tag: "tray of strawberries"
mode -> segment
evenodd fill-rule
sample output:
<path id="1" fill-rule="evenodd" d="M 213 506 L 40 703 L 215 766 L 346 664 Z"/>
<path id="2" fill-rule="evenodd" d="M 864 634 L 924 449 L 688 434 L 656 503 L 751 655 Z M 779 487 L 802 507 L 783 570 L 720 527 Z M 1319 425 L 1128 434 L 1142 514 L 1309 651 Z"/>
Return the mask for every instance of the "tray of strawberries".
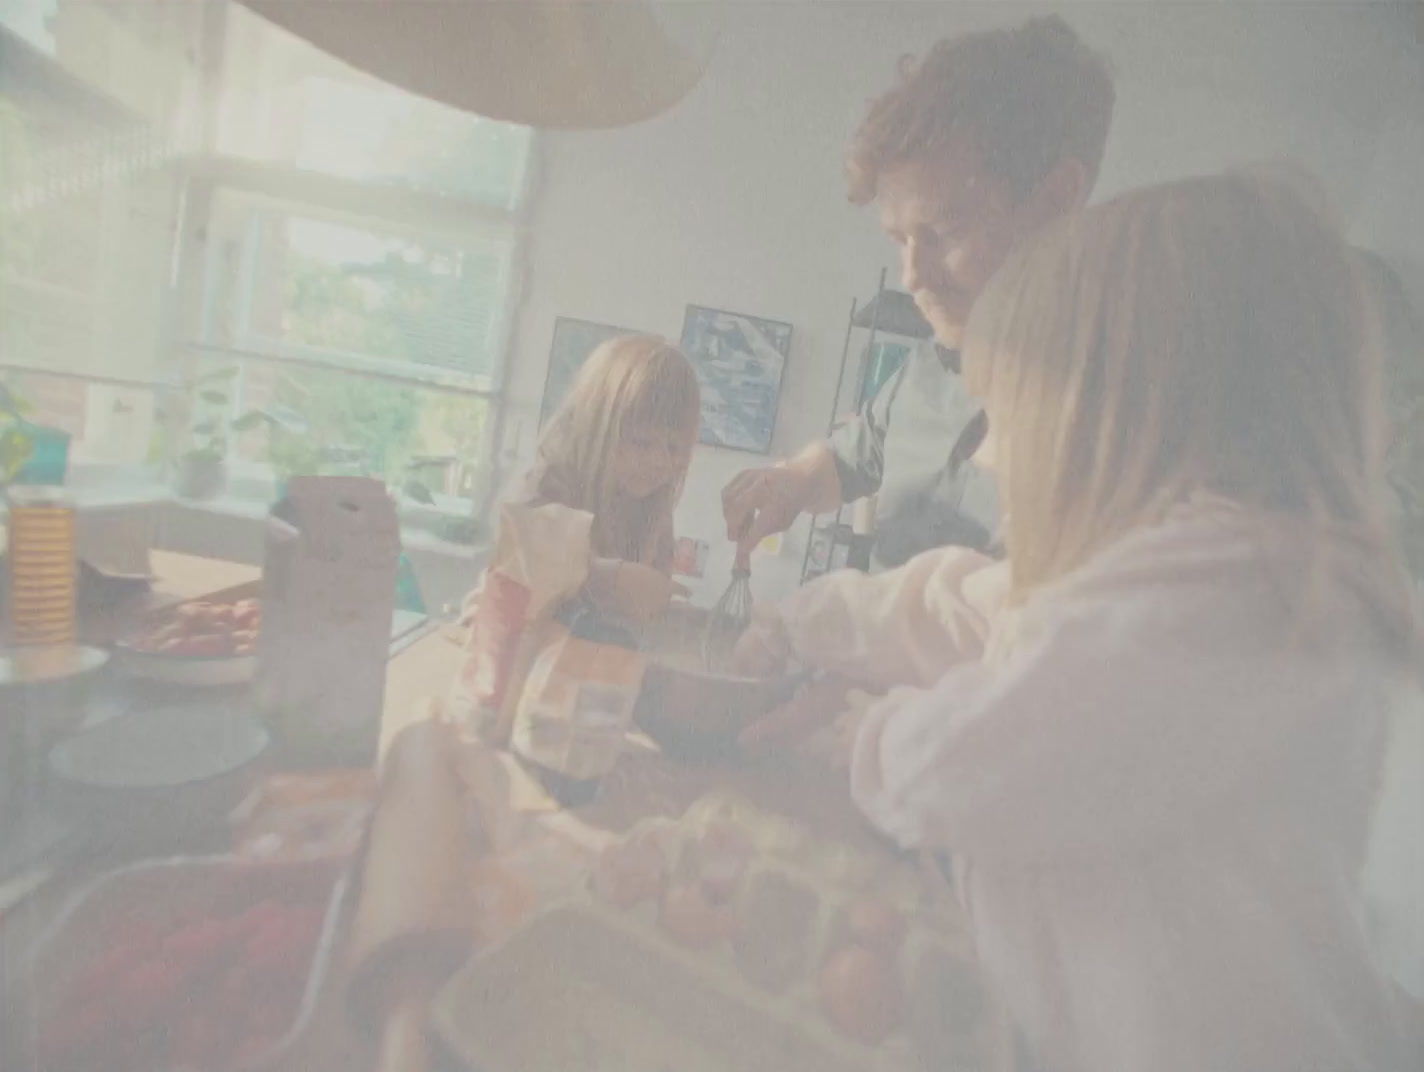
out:
<path id="1" fill-rule="evenodd" d="M 257 666 L 257 641 L 261 620 L 261 604 L 254 594 L 230 598 L 213 598 L 182 603 L 145 619 L 140 629 L 117 645 L 121 664 L 131 674 L 149 679 L 188 685 L 230 685 L 252 680 Z"/>
<path id="2" fill-rule="evenodd" d="M 34 1025 L 35 1068 L 78 1072 L 157 1072 L 161 1070 L 246 1070 L 268 1066 L 297 1040 L 312 1014 L 330 970 L 334 942 L 345 908 L 348 879 L 345 867 L 326 860 L 262 865 L 225 856 L 145 862 L 105 875 L 71 905 L 39 949 L 31 976 L 29 1021 Z"/>

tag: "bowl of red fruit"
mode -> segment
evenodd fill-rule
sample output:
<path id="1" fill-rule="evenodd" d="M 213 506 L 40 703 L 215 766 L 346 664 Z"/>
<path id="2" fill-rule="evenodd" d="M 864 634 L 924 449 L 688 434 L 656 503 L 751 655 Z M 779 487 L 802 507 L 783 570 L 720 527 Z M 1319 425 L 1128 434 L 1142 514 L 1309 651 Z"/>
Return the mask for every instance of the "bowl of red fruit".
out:
<path id="1" fill-rule="evenodd" d="M 320 861 L 266 865 L 222 857 L 177 859 L 134 865 L 105 875 L 71 903 L 37 951 L 29 995 L 35 1067 L 67 1072 L 157 1072 L 245 1070 L 267 1066 L 296 1041 L 310 1018 L 329 973 L 335 934 L 343 914 L 348 883 L 344 868 Z"/>
<path id="2" fill-rule="evenodd" d="M 257 641 L 261 619 L 260 602 L 255 597 L 229 600 L 201 600 L 182 603 L 146 621 L 141 630 L 118 645 L 121 666 L 135 676 L 181 685 L 233 685 L 252 680 L 257 666 Z"/>

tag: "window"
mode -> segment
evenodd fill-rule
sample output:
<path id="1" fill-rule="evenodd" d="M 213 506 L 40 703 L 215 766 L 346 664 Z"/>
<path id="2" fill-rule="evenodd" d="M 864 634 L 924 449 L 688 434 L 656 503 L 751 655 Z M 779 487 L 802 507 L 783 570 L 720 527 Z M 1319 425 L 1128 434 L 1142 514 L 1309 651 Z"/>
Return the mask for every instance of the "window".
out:
<path id="1" fill-rule="evenodd" d="M 220 190 L 209 217 L 204 295 L 189 381 L 232 369 L 219 416 L 195 408 L 192 424 L 259 414 L 251 428 L 231 438 L 231 492 L 244 498 L 271 499 L 290 475 L 315 472 L 349 472 L 380 477 L 402 494 L 405 510 L 445 537 L 471 530 L 457 520 L 468 517 L 496 479 L 488 460 L 510 308 L 515 238 L 509 230 L 476 220 L 462 231 L 435 232 L 396 214 L 379 220 L 335 215 L 309 204 Z"/>
<path id="2" fill-rule="evenodd" d="M 179 134 L 190 115 L 197 82 L 189 48 L 200 30 L 198 5 L 85 4 L 64 0 L 0 0 L 0 346 L 0 377 L 34 406 L 33 420 L 69 433 L 71 473 L 80 484 L 89 472 L 152 484 L 143 467 L 153 460 L 154 412 L 169 380 L 163 366 L 162 342 L 174 229 L 182 183 L 173 157 L 187 147 Z"/>
<path id="3" fill-rule="evenodd" d="M 101 465 L 122 474 L 126 479 L 152 483 L 143 471 L 157 463 L 159 446 L 154 434 L 154 417 L 158 399 L 166 392 L 154 387 L 97 382 L 89 378 L 60 374 L 9 369 L 0 372 L 0 382 L 31 407 L 26 419 L 43 426 L 58 429 L 70 436 L 69 456 L 72 467 L 84 468 Z"/>
<path id="4" fill-rule="evenodd" d="M 341 367 L 430 379 L 447 378 L 488 390 L 498 374 L 514 243 L 508 235 L 472 233 L 461 238 L 430 236 L 391 223 L 362 226 L 300 212 L 300 206 L 277 208 L 226 198 L 218 208 L 236 215 L 223 229 L 238 232 L 237 273 L 225 282 L 235 290 L 223 325 L 209 325 L 209 331 L 225 331 L 235 345 L 322 361 Z"/>
<path id="5" fill-rule="evenodd" d="M 532 131 L 484 119 L 396 90 L 338 62 L 234 3 L 157 5 L 136 0 L 0 0 L 0 38 L 6 75 L 0 82 L 0 218 L 7 240 L 0 280 L 0 376 L 35 403 L 36 418 L 72 434 L 71 462 L 97 470 L 151 467 L 145 482 L 171 477 L 185 458 L 219 446 L 229 465 L 228 493 L 265 503 L 293 473 L 343 471 L 379 476 L 401 493 L 404 514 L 458 532 L 496 480 L 490 446 L 500 408 L 506 341 L 517 293 Z"/>
<path id="6" fill-rule="evenodd" d="M 504 352 L 516 290 L 531 132 L 527 128 L 482 119 L 391 88 L 354 71 L 238 7 L 228 7 L 216 109 L 215 158 L 203 173 L 213 185 L 203 232 L 201 303 L 183 378 L 227 374 L 220 419 L 245 425 L 228 440 L 232 494 L 259 499 L 277 494 L 285 478 L 302 472 L 357 472 L 382 478 L 400 493 L 406 519 L 423 519 L 446 534 L 459 531 L 496 480 L 490 447 L 502 385 Z M 199 404 L 187 415 L 190 427 L 210 427 L 215 416 Z"/>
<path id="7" fill-rule="evenodd" d="M 54 28 L 59 0 L 0 0 L 0 23 L 29 45 L 49 56 L 54 56 L 56 51 Z"/>
<path id="8" fill-rule="evenodd" d="M 235 122 L 225 125 L 219 151 L 378 186 L 437 194 L 507 209 L 516 207 L 523 188 L 523 167 L 531 135 L 527 128 L 486 120 L 385 88 L 319 75 L 306 75 L 268 98 L 290 109 L 288 124 L 264 124 L 265 137 L 255 143 L 230 135 Z"/>
<path id="9" fill-rule="evenodd" d="M 227 156 L 321 174 L 374 187 L 436 195 L 510 212 L 519 208 L 525 194 L 525 172 L 533 136 L 529 128 L 476 116 L 393 88 L 340 63 L 240 7 L 228 7 L 217 139 L 217 151 Z"/>

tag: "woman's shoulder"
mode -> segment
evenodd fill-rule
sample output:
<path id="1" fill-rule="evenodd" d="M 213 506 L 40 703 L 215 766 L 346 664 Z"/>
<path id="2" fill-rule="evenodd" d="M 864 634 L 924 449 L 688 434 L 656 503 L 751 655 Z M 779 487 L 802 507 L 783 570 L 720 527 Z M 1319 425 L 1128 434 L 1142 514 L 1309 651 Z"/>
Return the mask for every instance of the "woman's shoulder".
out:
<path id="1" fill-rule="evenodd" d="M 1155 524 L 1141 526 L 1115 541 L 1077 569 L 1036 591 L 1023 605 L 1023 614 L 1038 621 L 1101 630 L 1104 635 L 1214 649 L 1230 645 L 1276 647 L 1283 639 L 1313 633 L 1318 641 L 1354 648 L 1373 635 L 1370 609 L 1344 572 L 1331 566 L 1341 552 L 1303 522 L 1290 524 L 1216 495 L 1197 495 L 1174 506 Z"/>
<path id="2" fill-rule="evenodd" d="M 1142 526 L 1118 538 L 1072 571 L 1035 589 L 997 620 L 993 650 L 1006 653 L 1037 642 L 1069 642 L 1075 651 L 1096 653 L 1095 659 L 1131 658 L 1130 652 L 1174 651 L 1185 658 L 1233 650 L 1252 651 L 1288 633 L 1289 615 L 1247 526 L 1229 512 L 1174 509 L 1156 524 Z"/>

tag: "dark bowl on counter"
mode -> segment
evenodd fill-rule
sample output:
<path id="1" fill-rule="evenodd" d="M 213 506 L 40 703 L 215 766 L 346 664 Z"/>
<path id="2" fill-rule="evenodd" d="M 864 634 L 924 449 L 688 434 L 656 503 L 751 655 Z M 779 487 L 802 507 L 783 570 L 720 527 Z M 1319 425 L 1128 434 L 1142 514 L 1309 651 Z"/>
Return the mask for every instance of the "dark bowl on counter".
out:
<path id="1" fill-rule="evenodd" d="M 70 643 L 66 645 L 0 648 L 0 837 L 30 805 L 38 787 L 33 783 L 50 747 L 77 729 L 86 717 L 94 684 L 110 660 L 107 651 Z"/>
<path id="2" fill-rule="evenodd" d="M 56 745 L 49 753 L 49 774 L 55 802 L 65 813 L 121 843 L 181 840 L 224 822 L 228 813 L 249 793 L 263 772 L 270 734 L 240 700 L 220 702 L 175 704 L 147 709 L 109 719 Z"/>
<path id="3" fill-rule="evenodd" d="M 759 679 L 718 674 L 675 663 L 650 658 L 633 716 L 634 722 L 670 756 L 687 761 L 709 761 L 729 759 L 738 753 L 738 738 L 742 730 L 793 697 L 802 679 L 798 676 Z"/>
<path id="4" fill-rule="evenodd" d="M 102 649 L 78 644 L 0 647 L 0 706 L 11 719 L 22 718 L 26 721 L 31 742 L 47 745 L 78 728 L 84 719 L 94 682 L 110 661 L 110 655 Z"/>

